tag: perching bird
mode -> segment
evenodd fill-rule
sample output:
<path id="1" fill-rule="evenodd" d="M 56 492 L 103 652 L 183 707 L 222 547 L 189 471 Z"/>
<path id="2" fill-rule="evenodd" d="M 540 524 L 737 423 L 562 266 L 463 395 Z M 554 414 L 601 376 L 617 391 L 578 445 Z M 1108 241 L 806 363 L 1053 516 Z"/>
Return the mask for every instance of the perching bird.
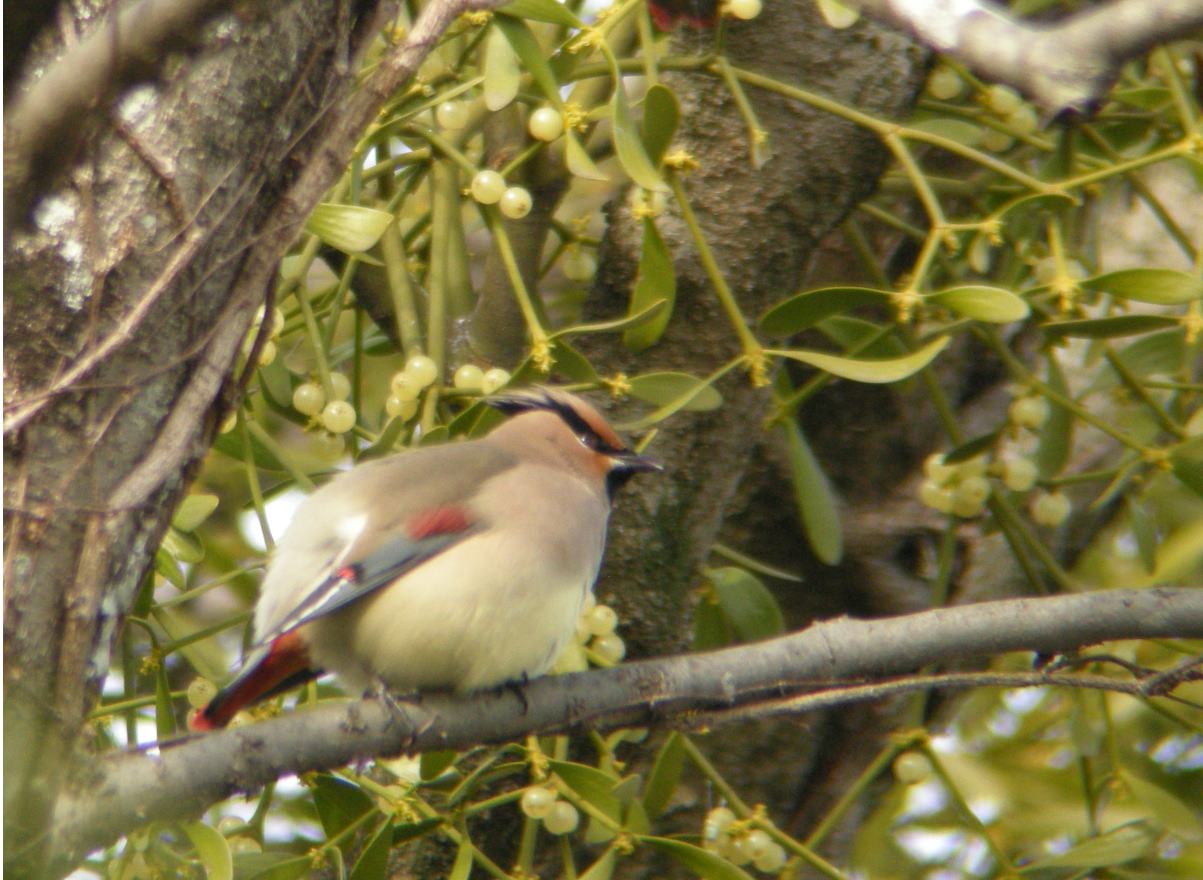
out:
<path id="1" fill-rule="evenodd" d="M 601 562 L 611 501 L 616 491 L 635 473 L 661 469 L 658 464 L 631 451 L 592 406 L 566 392 L 539 389 L 495 398 L 487 402 L 513 417 L 482 439 L 408 451 L 340 474 L 302 503 L 274 551 L 254 615 L 255 649 L 238 676 L 189 722 L 194 731 L 223 727 L 244 707 L 330 670 L 352 690 L 384 685 L 397 693 L 444 688 L 466 693 L 545 673 L 570 639 Z"/>

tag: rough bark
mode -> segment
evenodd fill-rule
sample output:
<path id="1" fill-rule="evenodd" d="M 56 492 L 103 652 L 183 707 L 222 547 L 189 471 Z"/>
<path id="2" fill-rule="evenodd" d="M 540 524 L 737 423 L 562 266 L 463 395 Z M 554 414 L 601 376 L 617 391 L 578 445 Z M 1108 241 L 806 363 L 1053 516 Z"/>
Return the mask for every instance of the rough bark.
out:
<path id="1" fill-rule="evenodd" d="M 30 224 L 10 231 L 6 255 L 5 440 L 5 863 L 15 876 L 38 873 L 47 815 L 78 760 L 77 741 L 105 673 L 116 634 L 148 571 L 167 520 L 207 448 L 215 422 L 238 395 L 229 378 L 255 308 L 267 296 L 271 277 L 249 255 L 263 238 L 290 238 L 296 228 L 270 228 L 270 216 L 318 145 L 323 116 L 349 93 L 357 55 L 377 31 L 377 4 L 298 0 L 258 17 L 217 19 L 197 35 L 204 49 L 164 65 L 158 78 L 127 90 L 113 104 L 97 108 L 97 122 L 61 186 L 37 194 Z M 60 53 L 96 22 L 81 13 L 60 36 Z"/>

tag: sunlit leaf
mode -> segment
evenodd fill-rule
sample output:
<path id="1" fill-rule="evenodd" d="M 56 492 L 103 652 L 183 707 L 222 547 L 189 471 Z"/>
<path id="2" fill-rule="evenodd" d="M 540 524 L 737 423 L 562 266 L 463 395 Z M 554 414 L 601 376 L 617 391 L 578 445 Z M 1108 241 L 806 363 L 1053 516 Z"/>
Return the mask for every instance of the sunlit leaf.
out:
<path id="1" fill-rule="evenodd" d="M 199 822 L 188 822 L 181 825 L 192 843 L 205 870 L 207 880 L 233 880 L 233 859 L 229 845 L 225 837 L 212 826 Z"/>
<path id="2" fill-rule="evenodd" d="M 210 494 L 190 494 L 183 499 L 172 518 L 171 525 L 182 532 L 192 532 L 204 522 L 218 506 L 219 502 L 218 496 Z"/>
<path id="3" fill-rule="evenodd" d="M 583 25 L 579 18 L 566 6 L 556 0 L 512 0 L 495 11 L 499 14 L 512 16 L 519 19 L 535 20 L 580 29 Z"/>
<path id="4" fill-rule="evenodd" d="M 615 72 L 615 85 L 611 100 L 612 136 L 616 154 L 624 170 L 634 183 L 648 190 L 667 192 L 668 188 L 646 152 L 638 130 L 631 116 L 629 103 L 621 77 Z"/>
<path id="5" fill-rule="evenodd" d="M 666 305 L 654 318 L 639 326 L 627 329 L 624 333 L 624 344 L 633 351 L 642 351 L 658 341 L 666 328 L 671 317 L 676 295 L 676 279 L 671 255 L 652 218 L 646 216 L 643 220 L 643 240 L 636 280 L 632 290 L 629 312 L 634 316 L 660 300 Z"/>
<path id="6" fill-rule="evenodd" d="M 1134 823 L 1085 841 L 1062 853 L 1029 863 L 1020 868 L 1020 873 L 1029 874 L 1037 873 L 1050 868 L 1071 868 L 1090 869 L 1122 864 L 1143 856 L 1155 845 L 1158 835 L 1143 823 Z"/>
<path id="7" fill-rule="evenodd" d="M 392 820 L 384 822 L 360 852 L 350 873 L 349 880 L 383 880 L 387 875 L 389 854 L 393 843 Z"/>
<path id="8" fill-rule="evenodd" d="M 486 37 L 483 64 L 484 80 L 483 95 L 486 107 L 493 112 L 497 112 L 510 104 L 518 94 L 522 73 L 518 58 L 509 39 L 500 27 L 492 27 Z M 504 19 L 499 17 L 494 21 L 498 23 Z"/>
<path id="9" fill-rule="evenodd" d="M 1203 820 L 1198 811 L 1185 803 L 1165 788 L 1143 777 L 1129 768 L 1123 768 L 1120 773 L 1120 777 L 1131 794 L 1147 808 L 1157 822 L 1172 833 L 1186 840 L 1197 841 L 1203 838 Z"/>
<path id="10" fill-rule="evenodd" d="M 566 164 L 568 169 L 574 176 L 589 180 L 608 182 L 610 178 L 598 168 L 580 141 L 575 132 L 566 129 L 563 137 L 566 153 Z"/>
<path id="11" fill-rule="evenodd" d="M 853 381 L 876 384 L 893 383 L 910 377 L 931 363 L 950 341 L 950 337 L 938 337 L 911 354 L 898 358 L 875 360 L 864 360 L 802 350 L 773 350 L 772 354 L 802 362 L 839 377 Z"/>
<path id="12" fill-rule="evenodd" d="M 357 786 L 326 773 L 317 774 L 312 784 L 314 803 L 320 820 L 327 837 L 334 837 L 348 825 L 357 819 L 364 813 L 374 808 L 371 799 Z"/>
<path id="13" fill-rule="evenodd" d="M 526 22 L 506 15 L 494 16 L 493 23 L 505 36 L 521 64 L 522 69 L 529 73 L 545 98 L 558 109 L 562 107 L 562 101 L 559 90 L 559 84 L 546 59 L 546 53 Z M 486 70 L 486 90 L 488 87 L 488 71 Z"/>
<path id="14" fill-rule="evenodd" d="M 716 389 L 697 378 L 684 373 L 668 372 L 657 372 L 643 374 L 629 379 L 630 388 L 628 394 L 633 397 L 661 407 L 681 398 L 688 396 L 690 401 L 681 408 L 688 411 L 708 411 L 716 409 L 722 405 L 722 396 Z"/>
<path id="15" fill-rule="evenodd" d="M 818 462 L 797 423 L 791 419 L 785 423 L 794 496 L 806 537 L 816 557 L 826 565 L 837 565 L 842 558 L 843 549 L 841 524 L 838 507 L 830 482 Z"/>
<path id="16" fill-rule="evenodd" d="M 618 779 L 596 768 L 581 764 L 554 760 L 549 762 L 549 769 L 568 785 L 581 798 L 617 822 L 621 820 L 621 803 L 613 791 Z"/>
<path id="17" fill-rule="evenodd" d="M 458 754 L 455 750 L 429 750 L 422 753 L 420 759 L 420 776 L 423 781 L 428 781 L 436 779 L 446 770 L 454 764 Z"/>
<path id="18" fill-rule="evenodd" d="M 1001 288 L 982 286 L 966 286 L 942 291 L 929 295 L 927 299 L 968 318 L 991 323 L 1007 323 L 1022 320 L 1030 314 L 1030 308 L 1025 301 L 1011 292 Z"/>
<path id="19" fill-rule="evenodd" d="M 1117 271 L 1093 277 L 1080 282 L 1081 286 L 1089 289 L 1105 291 L 1120 298 L 1161 305 L 1179 305 L 1203 298 L 1203 278 L 1180 271 L 1167 269 L 1138 268 Z"/>
<path id="20" fill-rule="evenodd" d="M 385 229 L 394 219 L 391 213 L 363 206 L 329 203 L 322 203 L 315 207 L 306 224 L 306 230 L 319 238 L 326 244 L 344 253 L 353 254 L 364 251 L 374 246 L 382 235 Z"/>
<path id="21" fill-rule="evenodd" d="M 1039 433 L 1039 439 L 1034 458 L 1039 474 L 1046 479 L 1058 474 L 1068 461 L 1072 450 L 1075 421 L 1073 412 L 1050 399 L 1049 404 L 1049 415 Z M 1047 382 L 1052 389 L 1065 397 L 1070 398 L 1070 388 L 1054 352 L 1050 351 L 1047 356 L 1048 366 Z"/>

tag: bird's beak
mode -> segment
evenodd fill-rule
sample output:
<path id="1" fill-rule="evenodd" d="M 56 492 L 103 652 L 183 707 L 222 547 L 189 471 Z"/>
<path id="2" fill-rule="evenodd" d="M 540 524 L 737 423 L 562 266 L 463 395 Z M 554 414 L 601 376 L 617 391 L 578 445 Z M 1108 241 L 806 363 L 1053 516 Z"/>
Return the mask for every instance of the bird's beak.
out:
<path id="1" fill-rule="evenodd" d="M 614 466 L 613 470 L 630 475 L 642 472 L 659 472 L 664 470 L 663 464 L 651 457 L 639 455 L 632 452 L 627 452 L 612 456 Z"/>

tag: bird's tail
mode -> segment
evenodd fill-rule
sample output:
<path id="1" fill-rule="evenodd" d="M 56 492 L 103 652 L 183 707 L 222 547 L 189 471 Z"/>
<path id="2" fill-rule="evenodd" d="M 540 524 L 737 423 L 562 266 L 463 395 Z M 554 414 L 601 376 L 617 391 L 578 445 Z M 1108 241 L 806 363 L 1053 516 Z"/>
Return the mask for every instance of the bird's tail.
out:
<path id="1" fill-rule="evenodd" d="M 240 673 L 205 706 L 192 714 L 188 723 L 191 730 L 198 732 L 224 728 L 236 714 L 244 708 L 319 676 L 322 671 L 311 666 L 306 645 L 295 630 L 279 636 L 263 649 L 249 658 Z"/>

